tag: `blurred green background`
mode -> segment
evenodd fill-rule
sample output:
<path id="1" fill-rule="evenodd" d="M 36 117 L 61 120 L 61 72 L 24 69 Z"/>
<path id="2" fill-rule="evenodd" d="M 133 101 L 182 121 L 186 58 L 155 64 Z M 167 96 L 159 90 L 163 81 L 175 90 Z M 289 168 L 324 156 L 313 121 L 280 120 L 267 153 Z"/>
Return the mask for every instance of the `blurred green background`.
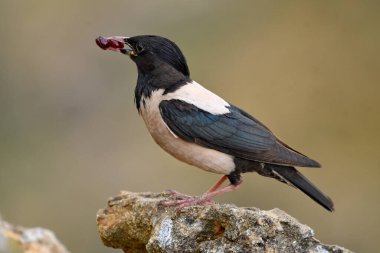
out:
<path id="1" fill-rule="evenodd" d="M 244 183 L 238 191 L 221 196 L 218 201 L 269 209 L 279 207 L 314 229 L 317 237 L 325 243 L 338 244 L 358 252 L 378 252 L 378 238 L 380 230 L 380 154 L 379 150 L 380 118 L 380 5 L 378 1 L 127 1 L 22 1 L 0 0 L 0 212 L 7 221 L 25 226 L 41 226 L 52 229 L 71 252 L 117 252 L 103 246 L 96 233 L 95 216 L 98 209 L 104 207 L 108 198 L 121 190 L 140 191 L 159 191 L 173 189 L 190 194 L 199 194 L 208 189 L 219 177 L 179 162 L 162 151 L 151 139 L 133 104 L 133 92 L 137 76 L 136 67 L 126 56 L 100 50 L 93 41 L 96 36 L 158 34 L 174 40 L 186 55 L 193 79 L 259 118 L 287 143 L 322 163 L 323 169 L 300 169 L 308 177 L 334 200 L 337 210 L 333 213 L 327 212 L 299 191 L 253 173 L 244 175 Z"/>

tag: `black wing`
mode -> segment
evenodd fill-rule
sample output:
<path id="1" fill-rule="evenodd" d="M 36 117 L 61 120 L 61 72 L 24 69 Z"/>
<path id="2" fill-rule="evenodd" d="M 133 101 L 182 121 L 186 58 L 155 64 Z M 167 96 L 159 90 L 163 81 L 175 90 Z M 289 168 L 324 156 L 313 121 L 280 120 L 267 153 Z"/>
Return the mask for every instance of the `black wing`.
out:
<path id="1" fill-rule="evenodd" d="M 225 114 L 217 115 L 212 114 L 182 100 L 172 99 L 174 100 L 164 100 L 159 105 L 162 118 L 172 132 L 182 139 L 238 157 L 250 160 L 286 165 L 314 167 L 319 167 L 318 163 L 281 143 L 273 134 L 269 129 L 251 116 L 237 108 L 232 106 L 229 108 L 230 112 Z"/>

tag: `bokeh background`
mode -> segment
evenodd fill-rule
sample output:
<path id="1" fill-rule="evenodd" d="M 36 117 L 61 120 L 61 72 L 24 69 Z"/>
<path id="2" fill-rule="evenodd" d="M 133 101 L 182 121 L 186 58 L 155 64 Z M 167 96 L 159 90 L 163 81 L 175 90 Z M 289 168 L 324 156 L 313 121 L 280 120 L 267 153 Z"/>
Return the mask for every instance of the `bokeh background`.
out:
<path id="1" fill-rule="evenodd" d="M 358 252 L 378 252 L 378 238 L 380 230 L 380 146 L 380 5 L 377 1 L 136 1 L 24 1 L 0 0 L 0 212 L 7 221 L 25 226 L 42 226 L 53 230 L 71 252 L 121 252 L 103 247 L 96 232 L 95 217 L 97 210 L 105 206 L 107 199 L 122 190 L 139 191 L 159 191 L 173 189 L 190 194 L 199 194 L 210 187 L 219 177 L 176 161 L 155 145 L 134 108 L 133 93 L 137 75 L 136 66 L 124 55 L 99 50 L 93 39 L 98 36 L 156 34 L 170 38 L 178 44 L 186 55 L 193 79 L 259 118 L 287 143 L 322 163 L 323 169 L 301 169 L 312 181 L 332 197 L 337 208 L 334 213 L 327 212 L 299 191 L 253 173 L 244 175 L 244 183 L 238 191 L 221 196 L 218 201 L 269 209 L 279 207 L 313 228 L 317 237 L 327 244 L 338 244 Z"/>

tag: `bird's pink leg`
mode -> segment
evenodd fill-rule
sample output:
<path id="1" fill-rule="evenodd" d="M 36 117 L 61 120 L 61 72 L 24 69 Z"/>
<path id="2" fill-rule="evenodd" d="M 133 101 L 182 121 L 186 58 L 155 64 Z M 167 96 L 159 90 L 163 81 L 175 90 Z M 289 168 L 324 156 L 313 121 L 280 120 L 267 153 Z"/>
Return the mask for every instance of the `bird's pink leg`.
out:
<path id="1" fill-rule="evenodd" d="M 240 185 L 240 183 L 236 185 L 231 184 L 223 188 L 219 189 L 218 189 L 224 182 L 227 178 L 227 176 L 223 176 L 216 184 L 200 197 L 184 197 L 187 195 L 179 194 L 180 198 L 184 198 L 179 200 L 167 201 L 162 204 L 165 206 L 177 206 L 177 208 L 181 208 L 192 205 L 208 205 L 213 204 L 212 198 L 218 195 L 232 191 L 237 189 Z M 173 191 L 173 192 L 175 196 L 177 192 Z"/>
<path id="2" fill-rule="evenodd" d="M 236 185 L 231 184 L 223 188 L 216 190 L 215 190 L 211 192 L 207 192 L 200 198 L 209 199 L 210 199 L 218 195 L 222 195 L 221 194 L 233 191 L 239 188 L 241 183 L 240 183 Z"/>
<path id="3" fill-rule="evenodd" d="M 205 193 L 208 193 L 213 192 L 219 188 L 224 182 L 227 178 L 227 176 L 225 175 L 221 178 L 220 178 L 216 184 Z"/>
<path id="4" fill-rule="evenodd" d="M 195 197 L 191 196 L 178 192 L 174 190 L 173 190 L 170 189 L 165 191 L 170 194 L 179 198 L 184 199 L 194 198 Z M 224 175 L 217 183 L 204 194 L 203 195 L 214 191 L 220 187 L 220 185 L 222 185 L 227 178 L 228 177 Z"/>

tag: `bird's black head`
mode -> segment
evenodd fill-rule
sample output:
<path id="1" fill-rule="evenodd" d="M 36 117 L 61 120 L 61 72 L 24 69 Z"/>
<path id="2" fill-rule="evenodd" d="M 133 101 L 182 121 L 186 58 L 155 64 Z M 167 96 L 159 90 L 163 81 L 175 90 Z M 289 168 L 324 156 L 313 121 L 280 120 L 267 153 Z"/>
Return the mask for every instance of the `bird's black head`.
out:
<path id="1" fill-rule="evenodd" d="M 135 99 L 138 110 L 143 97 L 150 97 L 153 91 L 163 88 L 165 93 L 172 92 L 190 81 L 189 72 L 185 57 L 175 43 L 163 37 L 150 35 L 140 35 L 142 36 L 126 37 L 115 36 L 106 38 L 101 36 L 95 39 L 98 46 L 105 50 L 110 50 L 129 55 L 132 60 L 136 63 L 138 70 L 138 78 L 135 93 Z"/>
<path id="2" fill-rule="evenodd" d="M 131 37 L 124 39 L 125 43 L 132 49 L 128 53 L 130 57 L 138 66 L 139 70 L 144 71 L 152 71 L 163 64 L 168 64 L 176 70 L 183 74 L 184 76 L 189 77 L 190 73 L 184 56 L 181 51 L 176 44 L 168 39 L 159 36 L 147 35 L 143 35 L 139 36 Z"/>
<path id="3" fill-rule="evenodd" d="M 135 90 L 135 100 L 138 111 L 140 109 L 141 104 L 145 103 L 143 97 L 148 98 L 156 89 L 164 89 L 164 93 L 172 92 L 184 85 L 190 80 L 188 67 L 184 56 L 176 44 L 168 39 L 159 36 L 147 35 L 142 35 L 133 37 L 125 38 L 124 41 L 131 49 L 121 53 L 127 53 L 136 64 L 138 69 L 138 78 Z"/>

